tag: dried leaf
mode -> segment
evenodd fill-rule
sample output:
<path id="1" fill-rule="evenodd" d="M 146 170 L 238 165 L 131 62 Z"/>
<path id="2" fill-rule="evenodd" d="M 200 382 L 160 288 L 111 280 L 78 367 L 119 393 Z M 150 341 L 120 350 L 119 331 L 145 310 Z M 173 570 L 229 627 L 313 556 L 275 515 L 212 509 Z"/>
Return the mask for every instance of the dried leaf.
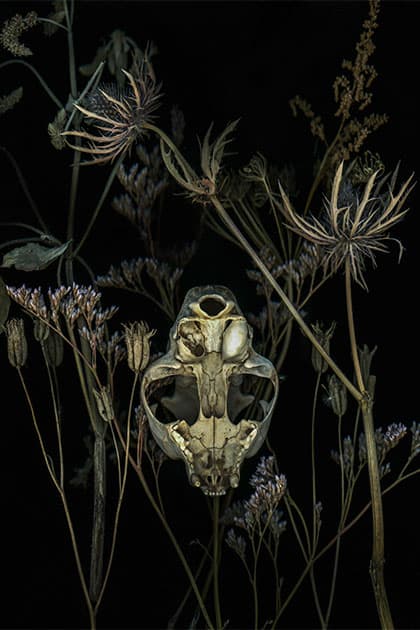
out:
<path id="1" fill-rule="evenodd" d="M 35 271 L 44 269 L 65 252 L 71 241 L 65 243 L 56 247 L 47 247 L 38 243 L 29 243 L 23 246 L 14 249 L 5 254 L 3 258 L 2 267 L 9 268 L 14 266 L 17 270 L 24 271 Z"/>

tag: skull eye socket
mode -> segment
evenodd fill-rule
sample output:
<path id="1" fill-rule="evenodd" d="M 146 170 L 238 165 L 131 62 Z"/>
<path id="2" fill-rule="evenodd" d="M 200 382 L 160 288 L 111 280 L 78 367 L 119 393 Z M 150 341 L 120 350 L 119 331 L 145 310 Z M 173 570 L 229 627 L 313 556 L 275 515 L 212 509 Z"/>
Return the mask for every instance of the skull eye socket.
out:
<path id="1" fill-rule="evenodd" d="M 249 332 L 248 325 L 245 320 L 228 320 L 223 337 L 222 350 L 222 356 L 224 360 L 242 359 L 249 348 Z"/>
<path id="2" fill-rule="evenodd" d="M 163 424 L 167 424 L 175 421 L 184 420 L 190 425 L 194 424 L 198 418 L 200 406 L 196 380 L 194 377 L 180 375 L 178 376 L 171 376 L 155 381 L 151 384 L 146 392 L 146 400 L 156 419 Z"/>
<path id="3" fill-rule="evenodd" d="M 236 374 L 230 377 L 227 404 L 227 412 L 230 420 L 233 424 L 237 424 L 243 419 L 247 419 L 258 422 L 262 421 L 266 415 L 268 407 L 272 402 L 274 395 L 274 388 L 271 380 L 264 377 L 248 374 Z"/>
<path id="4" fill-rule="evenodd" d="M 197 358 L 202 357 L 205 352 L 205 341 L 199 322 L 189 321 L 180 324 L 178 331 L 179 336 L 178 349 L 181 355 L 185 355 L 186 359 L 193 358 Z"/>

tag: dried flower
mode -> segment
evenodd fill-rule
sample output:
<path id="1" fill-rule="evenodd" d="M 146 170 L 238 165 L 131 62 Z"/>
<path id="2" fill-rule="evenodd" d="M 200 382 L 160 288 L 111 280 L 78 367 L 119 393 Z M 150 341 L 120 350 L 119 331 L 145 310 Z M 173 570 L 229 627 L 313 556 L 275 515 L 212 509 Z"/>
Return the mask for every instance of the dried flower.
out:
<path id="1" fill-rule="evenodd" d="M 23 93 L 23 88 L 19 87 L 8 94 L 4 96 L 0 97 L 0 115 L 11 109 L 21 100 Z"/>
<path id="2" fill-rule="evenodd" d="M 226 147 L 231 140 L 228 136 L 232 133 L 239 121 L 232 121 L 225 129 L 213 142 L 209 142 L 212 129 L 212 124 L 206 134 L 201 147 L 201 177 L 195 172 L 174 145 L 162 138 L 161 145 L 162 157 L 169 172 L 174 178 L 187 192 L 187 196 L 191 197 L 193 200 L 204 204 L 208 202 L 210 197 L 216 194 L 218 182 L 217 179 L 222 166 L 222 160 L 224 156 Z"/>
<path id="3" fill-rule="evenodd" d="M 375 430 L 375 442 L 378 460 L 381 465 L 391 449 L 392 450 L 403 438 L 407 432 L 407 427 L 401 423 L 392 423 L 385 431 L 380 427 Z M 360 464 L 362 465 L 367 461 L 366 440 L 364 433 L 359 434 L 359 450 L 358 455 Z"/>
<path id="4" fill-rule="evenodd" d="M 75 104 L 75 106 L 91 123 L 97 133 L 76 130 L 63 132 L 64 136 L 78 137 L 88 142 L 87 146 L 76 146 L 69 144 L 72 148 L 92 156 L 90 164 L 101 164 L 114 161 L 119 155 L 124 155 L 130 148 L 145 132 L 145 127 L 153 118 L 152 114 L 158 105 L 160 87 L 156 85 L 153 72 L 148 61 L 144 59 L 134 74 L 122 70 L 128 81 L 130 87 L 123 89 L 114 84 L 95 88 L 83 101 L 84 105 Z"/>
<path id="5" fill-rule="evenodd" d="M 136 373 L 144 370 L 148 364 L 150 356 L 150 338 L 155 334 L 156 330 L 149 330 L 148 325 L 144 322 L 135 322 L 128 325 L 124 325 L 126 348 L 127 346 L 127 360 L 129 368 Z"/>
<path id="6" fill-rule="evenodd" d="M 17 14 L 5 22 L 0 33 L 0 44 L 7 50 L 16 56 L 28 56 L 32 55 L 32 51 L 19 41 L 20 36 L 26 31 L 35 26 L 38 20 L 37 12 L 31 11 L 24 16 Z"/>
<path id="7" fill-rule="evenodd" d="M 343 69 L 349 72 L 351 78 L 344 74 L 337 77 L 334 84 L 334 91 L 335 101 L 339 104 L 335 115 L 345 118 L 349 118 L 352 105 L 356 104 L 359 110 L 365 109 L 371 102 L 372 95 L 369 89 L 373 81 L 377 75 L 375 68 L 368 62 L 375 49 L 373 41 L 373 36 L 374 32 L 378 26 L 379 0 L 370 0 L 369 5 L 369 17 L 363 22 L 363 27 L 359 41 L 356 46 L 356 56 L 354 62 L 344 60 L 342 64 Z"/>
<path id="8" fill-rule="evenodd" d="M 236 552 L 239 557 L 243 560 L 245 560 L 246 546 L 246 542 L 243 536 L 237 535 L 233 529 L 229 529 L 226 535 L 225 540 L 226 544 L 234 551 Z"/>
<path id="9" fill-rule="evenodd" d="M 120 267 L 111 266 L 107 274 L 96 278 L 97 286 L 108 287 L 114 287 L 136 292 L 146 296 L 167 314 L 170 319 L 175 319 L 176 313 L 176 306 L 175 301 L 177 283 L 178 283 L 183 273 L 183 269 L 179 267 L 172 268 L 169 264 L 150 257 L 148 258 L 139 258 L 129 261 L 123 260 Z M 153 284 L 153 290 L 149 289 L 149 279 Z M 144 274 L 146 277 L 146 283 L 144 280 Z"/>
<path id="10" fill-rule="evenodd" d="M 336 450 L 331 451 L 331 457 L 335 463 L 339 465 L 342 469 L 347 479 L 351 479 L 353 472 L 354 452 L 354 448 L 351 436 L 346 436 L 342 442 L 342 453 L 340 458 L 339 454 Z"/>
<path id="11" fill-rule="evenodd" d="M 396 172 L 391 179 L 388 194 L 380 195 L 380 190 L 387 177 L 376 183 L 377 172 L 372 175 L 366 185 L 361 200 L 354 194 L 350 202 L 347 198 L 345 204 L 341 204 L 340 191 L 343 181 L 343 163 L 341 163 L 336 172 L 332 186 L 331 197 L 326 206 L 326 212 L 322 218 L 301 216 L 293 209 L 285 192 L 280 185 L 284 208 L 284 213 L 292 230 L 312 243 L 322 248 L 324 255 L 324 265 L 335 272 L 347 261 L 350 266 L 351 274 L 356 282 L 367 290 L 367 285 L 364 277 L 365 259 L 369 258 L 375 266 L 375 252 L 388 252 L 385 241 L 390 240 L 388 230 L 404 217 L 407 211 L 402 208 L 411 190 L 412 175 L 402 186 L 394 197 L 393 190 Z"/>
<path id="12" fill-rule="evenodd" d="M 23 319 L 19 318 L 20 319 L 11 319 L 6 324 L 8 358 L 11 365 L 16 368 L 21 368 L 26 362 L 28 351 L 27 341 L 25 336 Z"/>
<path id="13" fill-rule="evenodd" d="M 64 131 L 67 115 L 65 109 L 60 109 L 57 113 L 53 121 L 48 124 L 48 132 L 50 139 L 51 143 L 55 149 L 60 150 L 65 147 L 65 141 L 62 135 L 63 130 Z"/>
<path id="14" fill-rule="evenodd" d="M 411 436 L 412 436 L 411 443 L 411 448 L 410 457 L 412 458 L 420 454 L 420 423 L 413 422 L 410 428 Z"/>
<path id="15" fill-rule="evenodd" d="M 302 112 L 305 117 L 307 118 L 310 123 L 310 128 L 312 135 L 320 140 L 325 143 L 326 142 L 324 126 L 321 119 L 321 116 L 315 114 L 313 111 L 311 106 L 305 99 L 298 95 L 297 95 L 289 101 L 289 104 L 295 117 L 298 115 L 298 111 Z"/>
<path id="16" fill-rule="evenodd" d="M 246 511 L 251 512 L 257 520 L 266 512 L 272 514 L 286 491 L 287 486 L 287 482 L 284 475 L 278 475 L 275 471 L 275 458 L 272 456 L 267 457 L 263 456 L 260 460 L 256 470 L 250 480 L 250 484 L 255 490 L 249 499 L 244 502 Z"/>

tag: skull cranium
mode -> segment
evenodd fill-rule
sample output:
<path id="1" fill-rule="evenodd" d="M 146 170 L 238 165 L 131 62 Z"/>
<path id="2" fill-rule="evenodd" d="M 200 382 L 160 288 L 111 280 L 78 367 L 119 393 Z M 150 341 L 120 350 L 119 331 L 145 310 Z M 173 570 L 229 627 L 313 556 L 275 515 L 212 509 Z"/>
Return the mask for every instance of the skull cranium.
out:
<path id="1" fill-rule="evenodd" d="M 271 362 L 257 353 L 252 347 L 252 331 L 230 290 L 221 286 L 194 287 L 187 294 L 178 316 L 170 332 L 168 352 L 149 366 L 144 375 L 141 390 L 142 402 L 154 437 L 162 449 L 171 459 L 184 459 L 190 483 L 209 495 L 222 495 L 230 487 L 237 487 L 239 483 L 240 467 L 244 459 L 252 456 L 258 451 L 266 437 L 278 392 L 278 376 Z M 257 400 L 251 389 L 256 384 L 270 390 L 270 400 Z M 254 418 L 244 417 L 253 409 Z"/>

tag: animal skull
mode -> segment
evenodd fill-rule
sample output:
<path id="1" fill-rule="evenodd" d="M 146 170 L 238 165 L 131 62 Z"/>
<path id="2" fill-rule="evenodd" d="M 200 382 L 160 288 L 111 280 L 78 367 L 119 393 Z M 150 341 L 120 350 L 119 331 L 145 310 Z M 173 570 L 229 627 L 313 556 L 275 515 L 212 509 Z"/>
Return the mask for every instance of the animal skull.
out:
<path id="1" fill-rule="evenodd" d="M 168 352 L 149 366 L 144 375 L 141 388 L 142 401 L 153 436 L 162 449 L 171 459 L 184 459 L 190 483 L 212 496 L 225 494 L 228 487 L 237 487 L 239 483 L 240 467 L 244 459 L 252 456 L 258 451 L 266 437 L 278 392 L 278 376 L 271 362 L 257 353 L 252 347 L 252 331 L 230 290 L 221 286 L 194 287 L 187 294 L 178 316 L 170 332 Z M 267 388 L 271 390 L 271 400 L 257 399 L 249 387 L 256 386 Z M 250 418 L 243 415 L 252 408 L 254 417 Z"/>

